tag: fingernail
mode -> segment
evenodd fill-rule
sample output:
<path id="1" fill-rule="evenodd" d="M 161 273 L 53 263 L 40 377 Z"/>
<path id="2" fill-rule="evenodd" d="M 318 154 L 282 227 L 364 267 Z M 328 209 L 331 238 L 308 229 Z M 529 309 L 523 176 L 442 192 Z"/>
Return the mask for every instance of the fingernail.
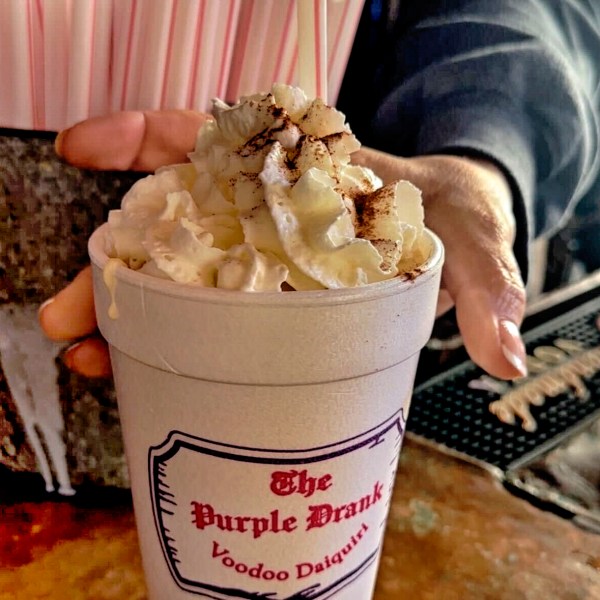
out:
<path id="1" fill-rule="evenodd" d="M 528 373 L 526 362 L 526 350 L 520 334 L 519 327 L 513 322 L 507 319 L 499 321 L 499 331 L 502 350 L 505 357 L 520 374 L 522 377 L 526 377 Z"/>
<path id="2" fill-rule="evenodd" d="M 38 311 L 38 317 L 41 315 L 45 308 L 55 300 L 55 297 L 51 297 L 46 300 L 39 306 Z"/>
<path id="3" fill-rule="evenodd" d="M 63 157 L 62 148 L 64 140 L 65 135 L 67 131 L 65 128 L 64 130 L 60 131 L 56 137 L 54 143 L 54 148 L 57 155 L 62 158 Z"/>
<path id="4" fill-rule="evenodd" d="M 81 344 L 81 342 L 77 342 L 69 347 L 67 349 L 64 353 L 63 358 L 64 363 L 69 369 L 73 369 L 74 363 L 74 355 L 77 349 Z"/>

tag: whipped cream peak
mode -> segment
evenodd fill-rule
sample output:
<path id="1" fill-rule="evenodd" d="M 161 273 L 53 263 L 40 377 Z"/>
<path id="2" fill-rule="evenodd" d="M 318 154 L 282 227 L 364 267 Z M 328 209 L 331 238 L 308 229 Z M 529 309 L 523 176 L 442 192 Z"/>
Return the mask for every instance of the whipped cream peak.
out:
<path id="1" fill-rule="evenodd" d="M 189 155 L 190 163 L 165 167 L 136 183 L 123 199 L 121 209 L 109 214 L 108 255 L 122 259 L 129 267 L 176 281 L 246 291 L 274 291 L 289 286 L 297 291 L 362 285 L 388 279 L 422 264 L 429 252 L 423 233 L 423 209 L 419 190 L 406 181 L 383 186 L 381 180 L 369 169 L 351 164 L 351 155 L 361 146 L 347 125 L 343 114 L 319 99 L 309 100 L 301 89 L 275 83 L 270 93 L 246 96 L 232 107 L 217 99 L 213 104 L 213 120 L 207 121 L 199 131 L 195 150 Z"/>
<path id="2" fill-rule="evenodd" d="M 219 267 L 216 287 L 227 289 L 247 291 L 281 291 L 281 287 L 288 275 L 288 269 L 273 254 L 260 252 L 248 243 L 244 243 L 231 248 Z"/>
<path id="3" fill-rule="evenodd" d="M 336 189 L 336 181 L 324 171 L 314 167 L 305 171 L 297 181 L 292 170 L 286 165 L 286 156 L 281 146 L 275 145 L 265 160 L 265 167 L 261 175 L 267 204 L 287 256 L 293 256 L 295 265 L 306 275 L 328 288 L 351 287 L 385 279 L 396 275 L 397 271 L 394 264 L 387 265 L 375 246 L 368 239 L 357 238 L 351 212 L 347 208 L 342 196 Z"/>

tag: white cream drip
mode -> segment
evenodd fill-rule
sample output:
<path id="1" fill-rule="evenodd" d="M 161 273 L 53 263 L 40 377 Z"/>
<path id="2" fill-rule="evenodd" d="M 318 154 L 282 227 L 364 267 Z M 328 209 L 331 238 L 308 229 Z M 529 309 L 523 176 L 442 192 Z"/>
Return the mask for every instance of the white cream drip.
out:
<path id="1" fill-rule="evenodd" d="M 125 263 L 120 259 L 116 258 L 110 258 L 104 267 L 103 272 L 103 280 L 109 292 L 111 301 L 108 310 L 108 314 L 111 319 L 117 319 L 119 315 L 118 307 L 116 301 L 116 287 L 117 289 L 116 269 L 120 267 L 126 267 Z"/>

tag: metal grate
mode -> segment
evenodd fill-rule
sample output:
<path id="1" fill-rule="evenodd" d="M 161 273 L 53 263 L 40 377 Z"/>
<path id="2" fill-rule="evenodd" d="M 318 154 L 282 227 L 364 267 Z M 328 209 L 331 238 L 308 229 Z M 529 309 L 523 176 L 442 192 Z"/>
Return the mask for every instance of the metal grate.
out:
<path id="1" fill-rule="evenodd" d="M 600 372 L 584 381 L 590 394 L 583 402 L 570 391 L 553 398 L 547 398 L 543 407 L 532 407 L 531 412 L 538 424 L 536 432 L 528 432 L 521 429 L 520 423 L 509 425 L 500 422 L 497 417 L 489 412 L 489 403 L 499 398 L 496 393 L 469 388 L 469 382 L 485 374 L 470 360 L 431 379 L 415 389 L 407 427 L 408 431 L 460 453 L 506 471 L 519 465 L 553 446 L 592 419 L 600 415 Z M 529 355 L 539 345 L 550 345 L 559 337 L 580 342 L 588 348 L 600 346 L 600 332 L 595 324 L 600 310 L 600 296 L 524 334 L 524 338 Z"/>

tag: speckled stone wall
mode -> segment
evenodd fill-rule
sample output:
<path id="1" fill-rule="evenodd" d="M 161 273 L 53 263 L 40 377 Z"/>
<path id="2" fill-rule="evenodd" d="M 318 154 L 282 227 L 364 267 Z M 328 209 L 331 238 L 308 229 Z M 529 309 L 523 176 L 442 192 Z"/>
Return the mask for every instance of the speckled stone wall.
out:
<path id="1" fill-rule="evenodd" d="M 88 261 L 86 247 L 88 236 L 106 217 L 109 209 L 117 207 L 123 194 L 140 175 L 126 173 L 81 171 L 65 164 L 54 154 L 53 135 L 0 130 L 0 310 L 18 310 L 24 307 L 37 306 L 60 290 Z M 127 486 L 128 482 L 123 454 L 115 396 L 111 381 L 86 379 L 73 374 L 62 364 L 60 352 L 57 361 L 60 401 L 65 423 L 64 437 L 67 447 L 67 459 L 71 480 L 74 485 L 91 482 L 106 485 Z M 23 430 L 23 421 L 15 405 L 3 371 L 0 366 L 0 462 L 13 470 L 34 471 L 38 469 L 31 445 Z"/>

